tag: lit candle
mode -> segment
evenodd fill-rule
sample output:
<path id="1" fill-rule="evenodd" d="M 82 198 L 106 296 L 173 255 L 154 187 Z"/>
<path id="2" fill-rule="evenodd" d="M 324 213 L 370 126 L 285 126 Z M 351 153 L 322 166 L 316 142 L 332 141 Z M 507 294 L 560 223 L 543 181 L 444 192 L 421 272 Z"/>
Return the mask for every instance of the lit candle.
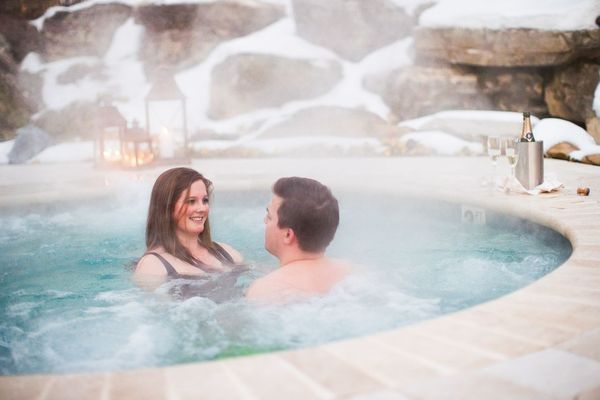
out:
<path id="1" fill-rule="evenodd" d="M 174 148 L 173 137 L 164 125 L 161 129 L 161 132 L 159 140 L 160 144 L 159 145 L 159 150 L 161 157 L 166 158 L 172 158 L 174 155 Z"/>

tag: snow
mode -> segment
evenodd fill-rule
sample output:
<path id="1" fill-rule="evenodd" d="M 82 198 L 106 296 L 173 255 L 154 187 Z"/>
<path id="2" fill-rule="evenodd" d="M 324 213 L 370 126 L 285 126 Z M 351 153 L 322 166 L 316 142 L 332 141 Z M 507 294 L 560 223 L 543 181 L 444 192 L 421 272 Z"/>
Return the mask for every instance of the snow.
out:
<path id="1" fill-rule="evenodd" d="M 414 130 L 422 131 L 427 130 L 439 130 L 462 137 L 493 136 L 519 136 L 522 126 L 522 114 L 517 112 L 491 111 L 469 110 L 448 110 L 411 120 L 409 120 L 399 123 L 399 127 L 405 127 Z M 534 126 L 540 120 L 536 117 L 532 115 L 531 120 Z"/>
<path id="2" fill-rule="evenodd" d="M 9 141 L 0 142 L 0 164 L 7 164 L 8 162 L 8 154 L 12 148 L 14 144 L 15 140 L 7 140 Z"/>
<path id="3" fill-rule="evenodd" d="M 144 32 L 143 26 L 136 24 L 133 18 L 129 18 L 115 33 L 111 45 L 104 56 L 103 61 L 105 67 L 103 71 L 106 75 L 106 81 L 95 81 L 98 87 L 94 88 L 96 93 L 106 92 L 106 87 L 110 88 L 111 97 L 115 99 L 114 104 L 128 120 L 134 120 L 141 121 L 145 120 L 144 99 L 150 89 L 150 85 L 146 78 L 142 62 L 138 60 L 137 56 Z"/>
<path id="4" fill-rule="evenodd" d="M 400 139 L 400 143 L 405 144 L 412 140 L 426 147 L 434 150 L 436 154 L 443 155 L 457 155 L 463 153 L 466 149 L 469 154 L 481 154 L 483 151 L 483 145 L 479 143 L 470 142 L 456 137 L 450 134 L 440 131 L 421 131 L 403 135 Z"/>
<path id="5" fill-rule="evenodd" d="M 287 16 L 255 33 L 221 43 L 200 63 L 178 73 L 174 78 L 187 98 L 190 132 L 200 129 L 243 137 L 235 141 L 205 141 L 192 144 L 199 148 L 219 150 L 243 146 L 271 154 L 291 151 L 291 147 L 336 146 L 350 152 L 353 147 L 367 146 L 378 152 L 383 151 L 380 142 L 373 138 L 355 139 L 322 136 L 306 138 L 260 139 L 261 133 L 307 108 L 329 106 L 364 109 L 386 119 L 390 110 L 380 97 L 362 87 L 365 77 L 384 73 L 413 63 L 413 39 L 408 37 L 377 50 L 358 62 L 344 60 L 331 51 L 300 38 L 296 33 L 291 0 L 263 0 L 286 7 Z M 42 97 L 46 110 L 58 110 L 79 101 L 95 102 L 108 94 L 128 121 L 145 121 L 145 97 L 150 87 L 138 55 L 144 28 L 130 18 L 116 31 L 108 51 L 101 57 L 77 57 L 46 63 L 36 53 L 30 53 L 21 64 L 21 69 L 43 77 Z M 208 117 L 210 83 L 212 70 L 232 55 L 254 53 L 303 60 L 316 64 L 339 63 L 343 78 L 332 90 L 317 98 L 289 102 L 279 107 L 261 109 L 223 120 L 214 120 Z M 449 26 L 484 27 L 492 29 L 513 28 L 530 28 L 560 30 L 597 29 L 594 20 L 600 13 L 600 2 L 596 0 L 506 0 L 502 2 L 484 2 L 472 0 L 390 0 L 412 15 L 422 5 L 435 3 L 421 15 L 419 22 L 422 26 Z M 433 149 L 439 154 L 458 154 L 466 148 L 472 153 L 482 152 L 481 138 L 487 136 L 517 136 L 521 130 L 522 114 L 513 112 L 464 110 L 449 110 L 398 124 L 414 131 L 401 137 L 402 141 L 414 140 Z M 566 121 L 555 119 L 539 120 L 532 116 L 536 140 L 544 140 L 545 151 L 555 144 L 566 141 L 581 149 L 571 155 L 579 160 L 586 155 L 600 152 L 592 137 L 579 127 Z M 90 160 L 94 157 L 92 142 L 74 142 L 52 146 L 34 158 L 31 162 L 52 162 Z M 215 0 L 89 0 L 69 7 L 53 7 L 32 24 L 41 29 L 45 20 L 61 11 L 76 11 L 99 4 L 118 3 L 133 6 L 144 4 L 205 3 Z M 71 68 L 84 66 L 99 71 L 69 83 L 61 83 L 59 78 Z M 6 156 L 13 142 L 0 143 L 0 163 L 7 163 Z M 600 117 L 600 83 L 596 88 L 593 108 Z"/>
<path id="6" fill-rule="evenodd" d="M 42 73 L 43 79 L 42 97 L 47 109 L 51 109 L 58 110 L 74 102 L 81 101 L 96 101 L 98 90 L 98 82 L 86 76 L 76 82 L 63 84 L 59 82 L 59 77 L 73 67 L 80 66 L 94 67 L 98 65 L 98 59 L 94 57 L 78 57 L 60 60 L 43 64 L 40 63 L 38 55 L 30 53 L 24 61 L 22 70 L 30 72 L 38 71 Z"/>
<path id="7" fill-rule="evenodd" d="M 71 162 L 92 161 L 94 157 L 94 145 L 93 141 L 81 141 L 79 142 L 74 142 L 62 143 L 49 147 L 45 149 L 30 160 L 29 163 L 50 163 Z"/>
<path id="8" fill-rule="evenodd" d="M 398 126 L 408 127 L 417 131 L 401 136 L 401 143 L 405 143 L 409 140 L 413 140 L 432 149 L 438 154 L 447 155 L 460 153 L 464 146 L 472 153 L 479 155 L 483 150 L 480 139 L 486 136 L 509 136 L 517 137 L 521 129 L 522 117 L 520 113 L 496 111 L 485 111 L 465 110 L 463 111 L 445 111 L 402 123 Z M 571 153 L 570 157 L 580 161 L 587 155 L 594 154 L 600 154 L 600 146 L 596 145 L 594 138 L 582 128 L 568 121 L 557 118 L 547 118 L 540 120 L 532 116 L 533 131 L 536 141 L 543 141 L 544 153 L 552 147 L 562 142 L 570 143 L 580 150 Z M 475 141 L 468 141 L 456 136 L 464 136 Z"/>
<path id="9" fill-rule="evenodd" d="M 516 28 L 527 28 L 547 30 L 558 30 L 567 31 L 585 29 L 597 29 L 595 22 L 596 17 L 600 14 L 600 2 L 596 0 L 507 0 L 491 2 L 476 0 L 439 0 L 436 5 L 426 10 L 419 18 L 419 25 L 429 27 L 454 27 L 495 29 Z"/>
<path id="10" fill-rule="evenodd" d="M 297 36 L 293 19 L 288 16 L 252 34 L 221 43 L 211 52 L 206 60 L 176 75 L 175 79 L 187 99 L 188 109 L 195 111 L 189 114 L 189 130 L 206 129 L 224 133 L 250 133 L 258 134 L 282 116 L 289 115 L 306 108 L 321 106 L 335 106 L 351 108 L 362 108 L 385 118 L 389 113 L 389 109 L 379 96 L 365 89 L 361 83 L 366 75 L 380 73 L 412 63 L 412 38 L 404 39 L 377 50 L 356 64 L 340 58 L 332 51 L 310 43 Z M 336 62 L 341 66 L 343 77 L 337 86 L 321 97 L 305 100 L 289 102 L 281 107 L 264 109 L 222 120 L 214 120 L 208 117 L 210 80 L 212 70 L 230 56 L 249 53 L 262 54 L 305 60 L 315 64 Z M 118 99 L 114 104 L 128 120 L 145 121 L 144 100 L 150 87 L 137 56 L 144 28 L 129 18 L 116 32 L 110 47 L 102 59 L 95 57 L 77 57 L 43 64 L 38 54 L 30 53 L 22 63 L 22 70 L 34 73 L 39 72 L 43 74 L 43 99 L 47 109 L 59 110 L 77 101 L 95 101 L 107 93 L 113 98 Z M 71 83 L 60 83 L 58 78 L 74 66 L 85 66 L 99 69 L 106 78 L 100 79 L 88 76 Z"/>
<path id="11" fill-rule="evenodd" d="M 371 154 L 383 154 L 387 147 L 375 138 L 340 138 L 336 136 L 313 136 L 311 137 L 301 137 L 258 139 L 253 141 L 241 140 L 234 141 L 216 140 L 197 142 L 191 145 L 195 151 L 221 151 L 229 149 L 253 149 L 263 155 L 282 155 L 293 154 L 299 151 L 310 149 L 322 150 L 326 151 L 337 150 L 344 154 L 352 153 L 354 149 L 361 152 L 368 148 Z"/>
<path id="12" fill-rule="evenodd" d="M 35 20 L 31 21 L 31 24 L 35 26 L 40 31 L 42 30 L 45 20 L 52 17 L 59 12 L 71 12 L 78 11 L 102 4 L 124 4 L 133 7 L 138 5 L 157 4 L 157 5 L 194 3 L 210 3 L 216 0 L 88 0 L 69 6 L 56 6 L 48 8 L 42 16 Z"/>
<path id="13" fill-rule="evenodd" d="M 59 110 L 71 104 L 81 101 L 96 102 L 104 94 L 108 93 L 110 97 L 116 99 L 114 103 L 129 120 L 144 120 L 144 100 L 150 86 L 146 79 L 142 64 L 136 57 L 143 33 L 143 26 L 137 25 L 131 17 L 116 31 L 110 46 L 103 58 L 93 57 L 74 57 L 46 63 L 42 62 L 39 55 L 35 53 L 28 53 L 21 66 L 21 70 L 32 73 L 41 73 L 43 77 L 42 96 L 47 110 Z M 101 74 L 89 74 L 75 82 L 61 83 L 59 78 L 72 68 L 83 66 L 100 70 Z"/>
<path id="14" fill-rule="evenodd" d="M 436 2 L 436 0 L 391 0 L 393 3 L 402 8 L 410 15 L 414 15 L 416 10 L 421 6 L 430 5 Z"/>
<path id="15" fill-rule="evenodd" d="M 270 126 L 283 115 L 290 115 L 307 108 L 322 106 L 335 106 L 351 108 L 363 108 L 384 118 L 388 115 L 389 109 L 378 96 L 365 89 L 362 84 L 363 78 L 367 75 L 394 69 L 412 63 L 412 39 L 408 38 L 398 41 L 376 51 L 357 63 L 345 61 L 331 51 L 310 43 L 297 36 L 293 20 L 288 16 L 256 33 L 220 44 L 203 63 L 178 74 L 175 78 L 188 100 L 190 108 L 199 111 L 190 117 L 190 126 L 225 132 L 246 132 L 251 128 L 267 124 L 256 130 L 256 135 Z M 232 55 L 245 53 L 266 54 L 283 57 L 306 60 L 314 63 L 325 62 L 337 62 L 341 65 L 343 77 L 337 86 L 321 97 L 305 100 L 293 101 L 276 108 L 265 109 L 223 120 L 213 120 L 207 117 L 209 102 L 209 92 L 195 89 L 210 87 L 210 75 L 213 68 Z"/>
<path id="16" fill-rule="evenodd" d="M 275 155 L 292 154 L 296 151 L 313 148 L 338 150 L 343 154 L 350 154 L 355 150 L 359 151 L 367 149 L 373 154 L 383 154 L 386 148 L 377 138 L 341 138 L 337 136 L 313 136 L 309 137 L 275 138 L 263 139 L 259 137 L 243 137 L 237 140 L 209 140 L 192 142 L 191 147 L 197 151 L 216 152 L 231 149 L 253 149 L 264 155 Z M 569 142 L 581 150 L 570 153 L 571 158 L 581 161 L 587 155 L 600 153 L 600 146 L 596 145 L 594 139 L 583 129 L 568 121 L 555 118 L 545 118 L 536 123 L 534 127 L 534 133 L 536 140 L 544 142 L 544 151 L 561 142 Z M 443 130 L 428 130 L 424 124 L 417 131 L 400 136 L 400 143 L 405 144 L 411 140 L 429 148 L 439 155 L 455 155 L 462 154 L 466 151 L 471 154 L 482 154 L 483 148 L 481 140 L 469 141 Z M 81 141 L 80 142 L 62 143 L 47 148 L 32 159 L 29 163 L 45 163 L 87 161 L 93 160 L 93 141 Z M 455 116 L 457 120 L 467 121 L 474 126 L 484 127 L 492 125 L 494 121 L 511 121 L 516 113 L 507 112 L 459 111 L 452 111 L 447 114 Z M 0 142 L 0 165 L 8 162 L 7 155 L 13 145 L 14 141 Z M 432 121 L 439 113 L 419 119 Z M 412 120 L 412 126 L 416 128 L 417 124 Z M 486 136 L 480 131 L 480 136 Z M 485 115 L 490 117 L 487 121 Z"/>
<path id="17" fill-rule="evenodd" d="M 542 120 L 533 127 L 533 131 L 536 141 L 544 141 L 544 153 L 553 146 L 562 142 L 568 142 L 579 148 L 585 155 L 589 151 L 594 151 L 594 146 L 597 147 L 593 138 L 582 128 L 568 121 L 556 118 L 547 118 Z M 595 151 L 598 152 L 598 148 Z"/>
<path id="18" fill-rule="evenodd" d="M 596 116 L 600 118 L 600 80 L 595 90 L 593 104 L 593 108 L 595 112 Z M 599 74 L 600 76 L 600 72 L 599 70 Z"/>
<path id="19" fill-rule="evenodd" d="M 576 161 L 581 161 L 587 156 L 596 154 L 596 155 L 600 154 L 600 145 L 591 145 L 582 150 L 576 150 L 570 153 L 570 154 L 571 159 L 578 160 Z"/>

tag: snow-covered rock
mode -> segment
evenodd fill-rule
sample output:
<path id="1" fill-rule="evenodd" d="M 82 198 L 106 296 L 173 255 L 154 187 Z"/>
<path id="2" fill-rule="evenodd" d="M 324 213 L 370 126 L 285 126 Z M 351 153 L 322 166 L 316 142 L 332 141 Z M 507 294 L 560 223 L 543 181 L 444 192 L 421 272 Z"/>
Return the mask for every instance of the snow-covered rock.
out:
<path id="1" fill-rule="evenodd" d="M 517 137 L 521 131 L 523 118 L 521 113 L 513 112 L 489 111 L 467 110 L 449 110 L 402 122 L 398 126 L 408 128 L 418 131 L 441 131 L 469 140 L 481 142 L 488 136 L 510 136 Z M 534 126 L 540 120 L 536 117 L 532 115 L 531 120 Z"/>
<path id="2" fill-rule="evenodd" d="M 582 128 L 568 121 L 556 118 L 548 118 L 543 119 L 533 126 L 533 131 L 536 141 L 544 141 L 544 152 L 547 152 L 553 146 L 562 142 L 567 142 L 572 144 L 581 150 L 596 145 L 594 139 Z"/>
<path id="3" fill-rule="evenodd" d="M 54 143 L 54 139 L 45 131 L 34 125 L 30 124 L 17 130 L 17 136 L 11 149 L 7 156 L 10 164 L 20 164 L 26 162 L 46 148 Z"/>
<path id="4" fill-rule="evenodd" d="M 478 155 L 483 153 L 483 147 L 482 143 L 470 142 L 447 133 L 439 131 L 421 131 L 402 135 L 398 142 L 400 153 L 406 155 L 431 155 L 429 154 L 450 156 L 463 155 Z"/>
<path id="5" fill-rule="evenodd" d="M 344 0 L 292 0 L 298 35 L 318 45 L 330 49 L 344 58 L 356 62 L 375 50 L 407 36 L 411 31 L 416 22 L 412 16 L 407 13 L 403 7 L 391 0 L 348 1 Z"/>
<path id="6" fill-rule="evenodd" d="M 534 1 L 512 0 L 491 3 L 474 0 L 439 0 L 435 5 L 424 12 L 419 18 L 419 27 L 415 33 L 416 50 L 424 56 L 452 63 L 482 66 L 548 66 L 565 64 L 583 56 L 592 57 L 600 52 L 600 31 L 596 25 L 595 20 L 600 13 L 600 3 L 596 0 L 551 0 L 543 2 Z"/>

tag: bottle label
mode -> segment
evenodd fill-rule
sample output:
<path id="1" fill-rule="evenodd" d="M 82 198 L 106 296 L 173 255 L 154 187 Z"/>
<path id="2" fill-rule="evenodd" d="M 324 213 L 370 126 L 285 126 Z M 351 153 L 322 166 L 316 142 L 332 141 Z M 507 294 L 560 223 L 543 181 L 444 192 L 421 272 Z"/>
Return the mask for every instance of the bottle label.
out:
<path id="1" fill-rule="evenodd" d="M 529 133 L 526 133 L 525 137 L 525 141 L 529 142 L 533 142 L 535 141 L 532 132 L 527 132 Z"/>

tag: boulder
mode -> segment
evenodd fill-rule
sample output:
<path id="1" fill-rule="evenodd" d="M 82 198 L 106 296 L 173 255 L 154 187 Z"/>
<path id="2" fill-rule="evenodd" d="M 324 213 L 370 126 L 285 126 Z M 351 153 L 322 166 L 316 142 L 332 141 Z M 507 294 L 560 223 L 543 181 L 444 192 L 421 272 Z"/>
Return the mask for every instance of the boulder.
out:
<path id="1" fill-rule="evenodd" d="M 34 1 L 12 0 L 2 0 L 0 3 L 0 14 L 4 15 L 8 15 L 19 18 L 31 19 L 35 19 L 43 15 L 48 8 L 56 5 L 60 2 L 57 0 L 38 0 Z"/>
<path id="2" fill-rule="evenodd" d="M 26 124 L 29 119 L 31 112 L 26 100 L 22 95 L 15 77 L 12 75 L 0 72 L 0 141 L 14 138 L 16 133 L 17 128 Z"/>
<path id="3" fill-rule="evenodd" d="M 26 124 L 31 113 L 31 108 L 23 95 L 16 75 L 18 68 L 12 56 L 9 43 L 0 34 L 0 141 L 14 138 L 16 133 L 16 129 Z"/>
<path id="4" fill-rule="evenodd" d="M 98 107 L 96 104 L 89 102 L 77 102 L 59 110 L 49 110 L 45 112 L 36 119 L 36 124 L 50 134 L 59 141 L 65 141 L 72 140 L 76 138 L 89 139 L 94 139 L 96 132 L 95 119 Z"/>
<path id="5" fill-rule="evenodd" d="M 400 127 L 391 125 L 379 116 L 365 110 L 328 106 L 322 106 L 301 110 L 285 120 L 269 128 L 260 135 L 261 138 L 278 137 L 276 138 L 291 137 L 324 136 L 349 137 L 382 137 L 398 135 L 403 131 Z"/>
<path id="6" fill-rule="evenodd" d="M 493 109 L 493 104 L 487 96 L 480 89 L 477 75 L 468 68 L 453 66 L 442 67 L 420 66 L 410 66 L 396 71 L 390 75 L 385 91 L 381 96 L 398 120 L 405 120 L 449 109 L 465 109 L 484 110 Z"/>
<path id="7" fill-rule="evenodd" d="M 19 164 L 24 163 L 55 142 L 49 134 L 36 126 L 30 124 L 17 130 L 17 135 L 12 148 L 8 155 L 8 160 L 10 164 Z"/>
<path id="8" fill-rule="evenodd" d="M 24 98 L 23 104 L 27 104 L 28 115 L 36 112 L 40 110 L 44 107 L 44 103 L 42 91 L 43 87 L 43 74 L 41 73 L 34 74 L 20 70 L 17 79 L 17 83 L 19 90 L 19 94 Z M 23 122 L 17 126 L 24 126 Z"/>
<path id="9" fill-rule="evenodd" d="M 27 20 L 21 18 L 13 17 L 0 13 L 0 35 L 2 35 L 8 44 L 10 49 L 10 54 L 16 63 L 20 63 L 27 54 L 32 51 L 39 52 L 42 47 L 42 40 L 41 36 L 35 27 L 30 24 Z"/>
<path id="10" fill-rule="evenodd" d="M 534 29 L 517 28 L 497 30 L 478 28 L 440 28 L 418 27 L 414 32 L 416 52 L 422 57 L 449 63 L 491 67 L 546 66 L 552 66 L 566 64 L 583 57 L 591 59 L 600 55 L 600 29 L 571 31 L 554 31 Z"/>
<path id="11" fill-rule="evenodd" d="M 479 155 L 483 154 L 483 143 L 467 141 L 444 132 L 438 131 L 424 131 L 422 132 L 414 132 L 406 134 L 397 139 L 394 144 L 395 146 L 392 150 L 392 154 L 415 156 L 433 155 L 433 154 L 449 156 L 462 156 Z"/>
<path id="12" fill-rule="evenodd" d="M 238 54 L 228 58 L 213 68 L 211 81 L 209 114 L 211 118 L 223 119 L 259 109 L 280 106 L 290 101 L 313 98 L 325 94 L 335 86 L 341 78 L 341 68 L 338 62 L 332 61 L 319 61 L 301 60 L 261 54 Z"/>
<path id="13" fill-rule="evenodd" d="M 582 162 L 593 165 L 600 166 L 600 154 L 591 154 L 586 156 L 585 156 L 582 161 Z"/>
<path id="14" fill-rule="evenodd" d="M 377 49 L 409 35 L 416 22 L 414 17 L 410 15 L 393 1 L 389 0 L 371 0 L 367 1 L 357 0 L 292 0 L 294 15 L 298 35 L 315 44 L 330 49 L 342 57 L 352 61 L 357 61 Z"/>
<path id="15" fill-rule="evenodd" d="M 284 14 L 284 8 L 278 5 L 253 1 L 237 1 L 210 2 L 197 4 L 172 4 L 139 6 L 135 12 L 135 21 L 144 26 L 146 30 L 141 50 L 141 57 L 147 65 L 167 65 L 182 68 L 201 62 L 221 42 L 249 34 L 265 27 L 281 18 Z"/>
<path id="16" fill-rule="evenodd" d="M 547 156 L 553 158 L 567 160 L 571 160 L 570 153 L 573 151 L 580 150 L 575 146 L 568 142 L 561 142 L 551 147 L 546 153 Z"/>
<path id="17" fill-rule="evenodd" d="M 593 108 L 594 92 L 600 80 L 600 63 L 589 62 L 582 61 L 555 70 L 552 78 L 545 90 L 545 100 L 552 115 L 557 117 L 582 123 L 587 120 L 596 116 Z"/>
<path id="18" fill-rule="evenodd" d="M 398 127 L 415 131 L 427 131 L 425 132 L 437 131 L 446 133 L 463 140 L 482 143 L 490 136 L 517 137 L 521 130 L 522 126 L 522 114 L 516 112 L 461 110 L 448 110 L 429 115 L 419 118 L 401 122 Z M 536 117 L 531 115 L 531 121 L 535 128 L 540 119 Z"/>
<path id="19" fill-rule="evenodd" d="M 18 67 L 16 62 L 11 52 L 11 46 L 2 34 L 0 34 L 0 71 L 3 72 L 13 74 L 17 73 Z"/>
<path id="20" fill-rule="evenodd" d="M 132 9 L 128 5 L 112 3 L 114 4 L 99 4 L 76 11 L 58 11 L 51 17 L 46 19 L 41 32 L 43 37 L 44 55 L 47 60 L 52 60 L 80 56 L 103 56 L 110 46 L 115 32 L 131 15 Z"/>
<path id="21" fill-rule="evenodd" d="M 544 76 L 540 69 L 534 68 L 482 68 L 478 67 L 473 69 L 478 76 L 481 92 L 489 98 L 493 109 L 504 111 L 528 111 L 537 116 L 544 116 L 548 115 L 548 109 L 544 100 Z"/>

